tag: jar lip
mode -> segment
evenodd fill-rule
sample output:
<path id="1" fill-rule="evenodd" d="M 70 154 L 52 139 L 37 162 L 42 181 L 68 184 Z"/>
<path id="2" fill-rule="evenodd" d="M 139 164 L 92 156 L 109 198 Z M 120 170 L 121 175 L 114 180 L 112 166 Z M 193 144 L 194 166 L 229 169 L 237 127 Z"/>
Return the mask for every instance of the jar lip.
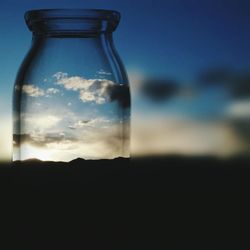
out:
<path id="1" fill-rule="evenodd" d="M 30 10 L 25 13 L 25 20 L 30 30 L 35 34 L 53 34 L 57 33 L 70 34 L 74 34 L 85 33 L 83 34 L 91 33 L 112 32 L 115 30 L 120 20 L 120 13 L 114 10 L 96 9 L 38 9 L 36 10 Z"/>
<path id="2" fill-rule="evenodd" d="M 26 22 L 34 21 L 35 20 L 40 19 L 38 20 L 49 19 L 85 19 L 102 20 L 119 21 L 120 17 L 120 13 L 119 12 L 114 10 L 98 9 L 33 9 L 35 10 L 30 10 L 25 12 L 25 18 Z"/>

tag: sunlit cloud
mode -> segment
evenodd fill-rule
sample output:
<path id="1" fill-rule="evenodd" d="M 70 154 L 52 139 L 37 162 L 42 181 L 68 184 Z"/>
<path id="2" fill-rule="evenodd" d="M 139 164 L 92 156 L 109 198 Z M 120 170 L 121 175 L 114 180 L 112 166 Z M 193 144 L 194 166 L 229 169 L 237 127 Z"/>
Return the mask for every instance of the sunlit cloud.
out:
<path id="1" fill-rule="evenodd" d="M 24 114 L 23 113 L 22 118 L 28 130 L 31 128 L 43 130 L 49 129 L 57 125 L 62 119 L 62 117 L 50 114 L 46 115 L 46 114 Z"/>
<path id="2" fill-rule="evenodd" d="M 111 72 L 107 72 L 102 69 L 100 69 L 97 73 L 100 75 L 111 75 Z"/>
<path id="3" fill-rule="evenodd" d="M 60 92 L 60 90 L 55 88 L 48 88 L 46 92 L 48 94 L 56 94 Z"/>
<path id="4" fill-rule="evenodd" d="M 84 90 L 80 90 L 80 97 L 78 98 L 84 102 L 94 102 L 98 104 L 104 104 L 106 102 L 104 97 L 103 97 L 99 95 L 91 93 L 93 92 L 88 92 Z"/>
<path id="5" fill-rule="evenodd" d="M 41 160 L 54 161 L 55 159 L 58 161 L 64 161 L 68 162 L 82 156 L 84 151 L 84 159 L 101 159 L 103 158 L 108 159 L 112 159 L 117 157 L 122 156 L 120 151 L 119 151 L 121 147 L 115 148 L 108 148 L 106 144 L 101 141 L 100 142 L 90 143 L 83 143 L 77 142 L 73 143 L 71 142 L 51 143 L 46 147 L 35 147 L 31 144 L 25 143 L 22 146 L 22 152 L 21 157 L 23 160 L 27 159 L 36 158 Z"/>
<path id="6" fill-rule="evenodd" d="M 250 147 L 250 100 L 248 99 L 242 100 L 244 99 L 236 101 L 232 101 L 228 107 L 225 112 L 226 119 L 227 119 L 229 124 L 231 125 L 235 132 L 238 136 L 245 144 L 248 147 Z"/>
<path id="7" fill-rule="evenodd" d="M 41 97 L 43 96 L 48 97 L 52 97 L 50 96 L 56 94 L 60 92 L 60 90 L 55 88 L 49 88 L 46 90 L 40 88 L 33 85 L 30 85 L 26 84 L 28 85 L 23 85 L 22 92 L 31 97 Z"/>
<path id="8" fill-rule="evenodd" d="M 144 74 L 137 70 L 133 70 L 135 71 L 131 71 L 129 75 L 129 78 L 131 93 L 134 97 L 135 96 L 139 93 L 140 93 L 140 92 L 142 85 L 142 84 L 145 79 L 145 78 Z"/>
<path id="9" fill-rule="evenodd" d="M 18 134 L 14 136 L 14 144 L 16 159 L 22 159 L 37 158 L 41 160 L 53 160 L 69 161 L 79 157 L 86 159 L 112 159 L 118 157 L 129 157 L 128 145 L 129 141 L 128 133 L 125 132 L 127 125 L 121 124 L 119 119 L 103 115 L 93 112 L 88 112 L 80 113 L 70 110 L 69 102 L 66 102 L 64 107 L 60 107 L 60 111 L 56 113 L 51 113 L 52 111 L 48 109 L 48 113 L 40 112 L 25 113 L 21 115 L 22 125 L 23 123 L 19 136 Z M 19 154 L 17 149 L 20 144 L 21 146 L 21 150 Z M 46 149 L 49 153 L 46 155 Z"/>
<path id="10" fill-rule="evenodd" d="M 10 161 L 12 156 L 12 122 L 10 117 L 3 117 L 1 118 L 0 129 L 1 134 L 0 139 L 0 162 L 6 161 Z"/>
<path id="11" fill-rule="evenodd" d="M 74 129 L 86 127 L 102 127 L 106 124 L 110 122 L 110 120 L 103 118 L 93 118 L 95 119 L 91 119 L 79 120 L 72 125 L 67 126 L 71 129 Z"/>
<path id="12" fill-rule="evenodd" d="M 99 128 L 97 125 L 90 130 L 80 130 L 75 133 L 70 133 L 70 131 L 65 131 L 57 133 L 43 133 L 35 132 L 28 134 L 17 135 L 14 137 L 17 146 L 20 141 L 22 146 L 21 155 L 20 154 L 21 159 L 37 158 L 43 160 L 53 160 L 55 159 L 63 161 L 69 161 L 79 157 L 86 159 L 100 159 L 105 158 L 112 159 L 118 157 L 128 157 L 130 153 L 126 150 L 129 142 L 129 138 L 127 134 L 124 136 L 124 132 L 119 123 L 113 123 L 106 127 Z M 89 123 L 94 122 L 98 124 L 102 121 L 89 121 Z M 47 149 L 48 155 L 44 153 Z M 78 125 L 83 126 L 83 123 Z"/>
<path id="13" fill-rule="evenodd" d="M 70 90 L 79 93 L 79 100 L 85 103 L 104 104 L 110 102 L 116 102 L 123 108 L 128 108 L 130 105 L 130 94 L 128 86 L 125 84 L 117 84 L 110 80 L 104 79 L 86 79 L 82 77 L 78 76 L 70 76 L 66 73 L 58 72 L 52 76 L 56 79 L 55 84 L 63 86 L 66 90 Z"/>
<path id="14" fill-rule="evenodd" d="M 44 90 L 34 86 L 35 85 L 23 85 L 22 91 L 29 96 L 34 97 L 44 96 L 45 95 L 45 91 Z"/>
<path id="15" fill-rule="evenodd" d="M 250 100 L 243 100 L 241 101 L 235 101 L 231 103 L 226 111 L 226 115 L 231 118 L 241 118 L 250 119 Z"/>
<path id="16" fill-rule="evenodd" d="M 140 117 L 132 123 L 132 141 L 131 143 L 133 156 L 158 155 L 177 155 L 206 156 L 206 155 L 222 157 L 228 157 L 239 154 L 242 152 L 249 152 L 250 148 L 246 146 L 239 136 L 235 131 L 231 125 L 224 121 L 208 121 L 196 120 L 180 117 L 158 117 L 158 119 L 153 119 L 149 117 Z"/>
<path id="17" fill-rule="evenodd" d="M 79 99 L 83 102 L 94 102 L 97 104 L 102 104 L 109 101 L 110 99 L 110 92 L 112 88 L 113 86 L 114 88 L 114 82 L 104 79 L 86 79 L 82 77 L 77 76 L 73 76 L 69 77 L 67 73 L 59 72 L 53 75 L 56 79 L 56 84 L 61 85 L 67 90 L 78 91 L 79 93 Z"/>

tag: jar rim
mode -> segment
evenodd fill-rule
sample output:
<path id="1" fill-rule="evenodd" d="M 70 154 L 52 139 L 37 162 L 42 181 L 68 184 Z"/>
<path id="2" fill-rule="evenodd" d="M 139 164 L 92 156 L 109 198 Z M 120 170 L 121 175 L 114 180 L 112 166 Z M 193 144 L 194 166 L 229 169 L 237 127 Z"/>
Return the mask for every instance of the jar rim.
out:
<path id="1" fill-rule="evenodd" d="M 120 13 L 119 12 L 115 10 L 97 9 L 68 9 L 64 8 L 66 9 L 39 9 L 29 10 L 25 12 L 25 20 L 28 22 L 35 19 L 89 19 L 108 20 L 115 20 L 119 21 L 120 17 Z"/>
<path id="2" fill-rule="evenodd" d="M 24 16 L 26 22 L 30 30 L 36 33 L 51 33 L 61 31 L 66 32 L 89 32 L 114 31 L 118 24 L 120 20 L 120 13 L 114 10 L 98 9 L 36 9 L 27 11 Z"/>

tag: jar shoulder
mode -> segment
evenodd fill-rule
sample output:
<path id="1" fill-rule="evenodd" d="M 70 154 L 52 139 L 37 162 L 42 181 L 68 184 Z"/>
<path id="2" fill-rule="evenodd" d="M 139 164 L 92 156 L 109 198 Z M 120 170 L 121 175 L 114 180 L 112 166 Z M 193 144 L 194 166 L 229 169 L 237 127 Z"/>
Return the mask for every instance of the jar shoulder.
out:
<path id="1" fill-rule="evenodd" d="M 16 83 L 19 84 L 35 82 L 38 84 L 47 79 L 53 78 L 56 74 L 61 73 L 66 74 L 71 77 L 80 77 L 86 79 L 104 79 L 112 81 L 119 84 L 128 84 L 128 80 L 125 68 L 120 57 L 112 44 L 103 45 L 103 41 L 101 44 L 95 43 L 93 41 L 82 45 L 80 42 L 74 43 L 70 42 L 66 43 L 54 42 L 42 42 L 34 41 L 23 61 L 17 74 Z"/>

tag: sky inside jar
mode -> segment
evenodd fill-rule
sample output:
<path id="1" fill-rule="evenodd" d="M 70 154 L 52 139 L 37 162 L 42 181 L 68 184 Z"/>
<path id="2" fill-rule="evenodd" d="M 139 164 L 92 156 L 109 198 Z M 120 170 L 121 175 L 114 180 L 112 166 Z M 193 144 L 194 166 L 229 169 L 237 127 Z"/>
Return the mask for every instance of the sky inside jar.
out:
<path id="1" fill-rule="evenodd" d="M 119 157 L 128 157 L 128 146 L 123 146 L 129 143 L 129 130 L 125 127 L 129 125 L 129 105 L 120 101 L 123 99 L 129 99 L 127 88 L 112 81 L 103 78 L 95 79 L 89 79 L 79 76 L 70 76 L 64 72 L 56 72 L 54 75 L 43 80 L 43 84 L 24 84 L 20 90 L 17 86 L 16 92 L 22 91 L 21 114 L 16 116 L 16 123 L 21 122 L 21 131 L 17 131 L 14 135 L 14 151 L 21 145 L 21 150 L 16 159 L 24 160 L 34 158 L 42 160 L 59 161 L 70 161 L 76 158 L 93 159 L 101 159 L 106 158 L 111 159 Z M 104 71 L 100 70 L 99 74 L 103 75 Z M 20 144 L 16 143 L 20 140 Z"/>

